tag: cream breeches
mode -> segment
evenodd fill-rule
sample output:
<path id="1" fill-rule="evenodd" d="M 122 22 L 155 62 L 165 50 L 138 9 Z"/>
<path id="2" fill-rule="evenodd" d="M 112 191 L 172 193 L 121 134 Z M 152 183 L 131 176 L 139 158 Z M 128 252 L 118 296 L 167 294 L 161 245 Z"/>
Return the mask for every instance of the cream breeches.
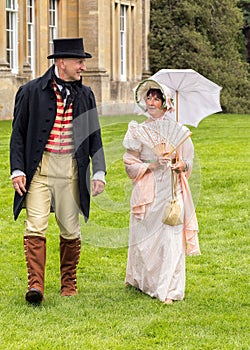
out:
<path id="1" fill-rule="evenodd" d="M 48 222 L 51 209 L 55 212 L 55 217 L 60 230 L 60 235 L 66 239 L 73 239 L 81 237 L 79 220 L 80 208 L 79 202 L 78 175 L 76 160 L 72 158 L 72 154 L 60 154 L 45 152 L 33 178 L 25 201 L 27 217 L 25 221 L 26 227 L 25 235 L 35 235 L 45 237 L 48 226 Z"/>

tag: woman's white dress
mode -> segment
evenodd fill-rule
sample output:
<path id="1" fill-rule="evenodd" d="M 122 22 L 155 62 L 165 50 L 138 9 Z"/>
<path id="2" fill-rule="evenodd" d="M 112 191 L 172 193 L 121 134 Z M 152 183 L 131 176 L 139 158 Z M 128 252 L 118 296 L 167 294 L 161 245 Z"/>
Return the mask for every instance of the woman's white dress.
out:
<path id="1" fill-rule="evenodd" d="M 131 213 L 130 221 L 130 231 L 127 266 L 126 273 L 126 283 L 137 288 L 147 294 L 164 302 L 166 298 L 177 300 L 181 300 L 184 298 L 185 284 L 185 242 L 183 232 L 183 224 L 176 226 L 170 226 L 162 223 L 162 218 L 165 206 L 168 200 L 172 199 L 171 184 L 171 171 L 169 165 L 157 168 L 153 171 L 154 183 L 154 188 L 153 201 L 145 206 L 145 212 L 142 219 Z M 134 139 L 131 135 L 129 127 L 124 139 L 123 144 L 126 149 L 140 152 L 140 160 L 143 167 L 158 159 L 152 150 L 138 139 Z M 190 167 L 192 166 L 193 152 L 192 141 L 188 139 L 179 151 L 181 158 L 187 160 Z M 177 194 L 182 210 L 182 215 L 184 214 L 182 188 L 180 179 L 178 179 Z M 186 143 L 188 151 L 184 156 Z"/>

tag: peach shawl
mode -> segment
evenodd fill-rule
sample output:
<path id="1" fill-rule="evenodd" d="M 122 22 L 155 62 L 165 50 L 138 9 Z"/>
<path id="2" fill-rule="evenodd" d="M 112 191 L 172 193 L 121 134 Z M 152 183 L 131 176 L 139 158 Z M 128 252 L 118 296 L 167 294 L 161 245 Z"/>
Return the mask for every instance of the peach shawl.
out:
<path id="1" fill-rule="evenodd" d="M 148 164 L 144 163 L 139 159 L 133 155 L 128 152 L 126 152 L 123 157 L 124 162 L 126 171 L 133 184 L 133 189 L 130 201 L 131 208 L 131 212 L 134 214 L 137 219 L 141 220 L 144 218 L 147 205 L 153 202 L 154 198 L 154 175 L 152 171 L 147 172 L 148 168 Z"/>

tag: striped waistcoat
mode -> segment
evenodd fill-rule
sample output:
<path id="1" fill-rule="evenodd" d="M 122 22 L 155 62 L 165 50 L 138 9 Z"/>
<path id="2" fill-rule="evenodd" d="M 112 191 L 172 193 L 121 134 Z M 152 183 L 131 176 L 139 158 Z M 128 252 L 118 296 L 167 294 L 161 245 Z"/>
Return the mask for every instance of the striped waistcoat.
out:
<path id="1" fill-rule="evenodd" d="M 56 84 L 53 84 L 53 88 L 55 92 L 57 101 L 57 109 L 55 121 L 49 137 L 44 151 L 62 154 L 73 153 L 73 143 L 72 132 L 73 134 L 72 125 L 72 102 L 69 106 L 67 110 L 64 110 L 64 102 L 58 89 Z"/>

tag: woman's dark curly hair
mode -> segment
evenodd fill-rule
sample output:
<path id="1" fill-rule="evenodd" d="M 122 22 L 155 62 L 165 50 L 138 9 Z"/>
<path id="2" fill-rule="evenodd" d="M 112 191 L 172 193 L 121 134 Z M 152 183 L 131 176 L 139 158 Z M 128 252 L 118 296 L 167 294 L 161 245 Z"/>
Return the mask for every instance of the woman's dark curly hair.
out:
<path id="1" fill-rule="evenodd" d="M 162 105 L 163 103 L 164 105 L 165 99 L 161 90 L 162 89 L 152 88 L 147 91 L 147 96 L 146 94 L 147 98 L 151 93 L 152 96 L 156 96 L 158 98 L 162 101 Z"/>

